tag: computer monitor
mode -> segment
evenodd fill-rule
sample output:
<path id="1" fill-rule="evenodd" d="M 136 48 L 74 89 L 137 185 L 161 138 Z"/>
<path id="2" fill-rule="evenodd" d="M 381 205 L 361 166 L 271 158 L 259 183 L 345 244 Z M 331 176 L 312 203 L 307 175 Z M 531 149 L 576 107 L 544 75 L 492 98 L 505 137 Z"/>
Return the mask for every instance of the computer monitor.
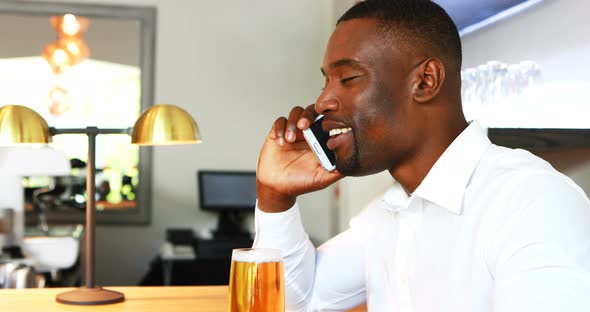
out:
<path id="1" fill-rule="evenodd" d="M 201 170 L 197 172 L 198 179 L 199 203 L 202 210 L 216 212 L 219 214 L 218 227 L 214 234 L 217 236 L 242 236 L 249 234 L 242 229 L 242 224 L 243 213 L 254 211 L 256 200 L 256 175 L 255 171 L 230 171 L 208 170 Z"/>

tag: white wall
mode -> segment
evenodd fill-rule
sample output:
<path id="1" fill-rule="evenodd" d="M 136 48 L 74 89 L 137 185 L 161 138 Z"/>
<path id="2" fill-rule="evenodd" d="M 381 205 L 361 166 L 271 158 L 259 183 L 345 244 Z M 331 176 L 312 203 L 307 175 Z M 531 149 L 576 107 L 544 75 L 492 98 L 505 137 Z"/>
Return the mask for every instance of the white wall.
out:
<path id="1" fill-rule="evenodd" d="M 332 10 L 332 27 L 334 27 L 339 18 L 351 7 L 356 3 L 360 1 L 358 0 L 335 0 L 333 1 Z"/>
<path id="2" fill-rule="evenodd" d="M 588 62 L 590 55 L 590 21 L 587 17 L 587 13 L 590 9 L 590 2 L 581 0 L 547 0 L 539 5 L 509 19 L 500 22 L 463 38 L 464 67 L 471 67 L 485 62 L 489 60 L 498 60 L 510 63 L 514 63 L 524 60 L 533 60 L 540 65 L 546 83 L 570 81 L 590 81 L 588 74 L 590 67 Z M 554 167 L 570 176 L 589 193 L 590 189 L 590 150 L 586 149 L 544 152 L 539 155 L 552 163 Z M 568 103 L 553 103 L 557 106 Z"/>
<path id="3" fill-rule="evenodd" d="M 305 106 L 314 101 L 323 86 L 320 68 L 324 45 L 329 31 L 327 20 L 331 9 L 328 2 L 312 0 L 284 1 L 263 0 L 245 1 L 220 0 L 216 1 L 192 0 L 134 0 L 108 1 L 76 0 L 71 2 L 89 2 L 156 6 L 158 10 L 155 85 L 155 103 L 173 103 L 187 109 L 196 119 L 203 134 L 203 143 L 195 146 L 167 146 L 154 149 L 152 209 L 152 222 L 150 226 L 99 226 L 97 233 L 97 283 L 101 285 L 135 285 L 148 270 L 150 261 L 155 257 L 168 227 L 213 228 L 216 224 L 216 216 L 199 211 L 196 190 L 196 170 L 201 169 L 255 169 L 258 152 L 274 120 L 295 105 Z M 325 241 L 330 235 L 330 209 L 316 209 L 331 206 L 329 191 L 301 197 L 303 219 L 309 233 L 316 241 Z"/>

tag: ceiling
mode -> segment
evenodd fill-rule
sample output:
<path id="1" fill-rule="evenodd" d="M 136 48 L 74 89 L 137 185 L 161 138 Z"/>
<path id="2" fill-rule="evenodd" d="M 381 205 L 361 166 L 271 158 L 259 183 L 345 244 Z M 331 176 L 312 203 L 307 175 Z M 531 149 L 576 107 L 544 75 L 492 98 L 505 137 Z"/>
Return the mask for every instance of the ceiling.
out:
<path id="1" fill-rule="evenodd" d="M 446 10 L 457 25 L 461 33 L 468 31 L 473 28 L 477 28 L 477 24 L 487 19 L 494 17 L 500 13 L 510 9 L 516 11 L 520 11 L 517 9 L 524 9 L 541 1 L 542 0 L 433 0 Z"/>

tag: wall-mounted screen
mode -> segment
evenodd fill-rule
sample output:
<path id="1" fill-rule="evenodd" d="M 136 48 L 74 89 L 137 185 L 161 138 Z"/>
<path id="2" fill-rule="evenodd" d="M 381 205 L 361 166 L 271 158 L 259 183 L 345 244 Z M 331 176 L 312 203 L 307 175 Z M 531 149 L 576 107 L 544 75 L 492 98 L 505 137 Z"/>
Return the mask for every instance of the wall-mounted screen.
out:
<path id="1" fill-rule="evenodd" d="M 206 210 L 220 211 L 227 210 L 249 210 L 253 211 L 256 200 L 256 173 L 253 171 L 222 171 L 202 170 L 198 172 L 199 200 L 201 209 Z"/>

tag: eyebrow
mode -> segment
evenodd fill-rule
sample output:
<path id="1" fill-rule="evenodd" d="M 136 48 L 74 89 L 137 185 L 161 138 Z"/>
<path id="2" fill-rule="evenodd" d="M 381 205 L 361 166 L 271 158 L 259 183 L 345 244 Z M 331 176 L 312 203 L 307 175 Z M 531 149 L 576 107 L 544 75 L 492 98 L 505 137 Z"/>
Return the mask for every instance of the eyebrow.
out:
<path id="1" fill-rule="evenodd" d="M 333 69 L 336 68 L 340 67 L 347 66 L 358 68 L 360 68 L 362 64 L 361 62 L 351 59 L 346 58 L 348 59 L 341 59 L 336 61 L 329 64 L 329 68 Z M 325 76 L 325 72 L 323 68 L 319 68 L 324 76 Z"/>

